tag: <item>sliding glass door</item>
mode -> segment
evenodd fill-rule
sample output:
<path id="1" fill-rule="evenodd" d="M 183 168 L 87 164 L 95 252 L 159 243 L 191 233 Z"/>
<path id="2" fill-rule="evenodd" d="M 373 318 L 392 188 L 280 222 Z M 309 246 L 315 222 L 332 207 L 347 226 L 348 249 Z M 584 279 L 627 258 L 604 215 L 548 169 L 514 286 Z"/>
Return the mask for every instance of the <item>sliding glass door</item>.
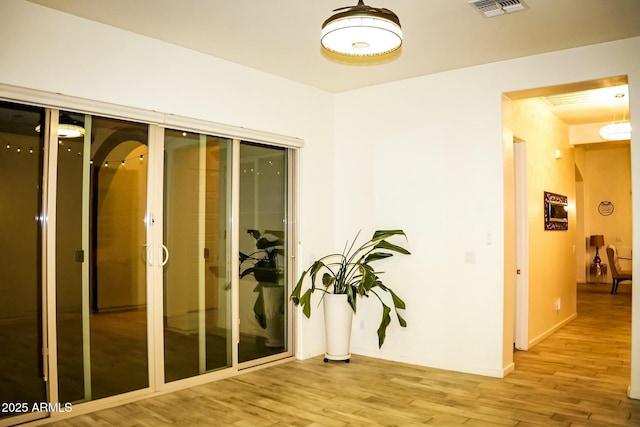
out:
<path id="1" fill-rule="evenodd" d="M 148 134 L 147 125 L 68 112 L 60 112 L 61 126 L 76 126 L 82 130 L 72 137 L 60 138 L 57 145 L 56 244 L 56 304 L 58 395 L 61 402 L 81 402 L 120 394 L 149 387 L 148 342 L 147 329 L 146 238 L 147 148 Z"/>
<path id="2" fill-rule="evenodd" d="M 164 377 L 166 382 L 192 377 L 210 371 L 232 366 L 232 328 L 230 246 L 231 149 L 232 141 L 228 139 L 187 132 L 166 129 L 164 136 L 164 226 L 163 239 L 169 258 L 163 270 Z"/>
<path id="3" fill-rule="evenodd" d="M 291 149 L 88 114 L 0 103 L 0 289 L 4 296 L 0 301 L 0 403 L 20 402 L 28 406 L 2 406 L 0 426 L 48 416 L 51 405 L 36 411 L 32 404 L 76 405 L 127 394 L 142 395 L 204 381 L 194 378 L 224 370 L 238 370 L 292 355 L 288 298 L 291 197 Z"/>
<path id="4" fill-rule="evenodd" d="M 239 362 L 247 362 L 287 351 L 288 321 L 288 294 L 286 285 L 288 278 L 288 244 L 289 240 L 288 221 L 289 192 L 288 185 L 288 149 L 245 142 L 241 142 L 239 152 L 239 246 L 240 268 L 239 303 L 240 336 L 239 347 Z"/>
<path id="5" fill-rule="evenodd" d="M 46 400 L 42 346 L 43 335 L 42 296 L 42 230 L 41 226 L 42 210 L 43 136 L 33 130 L 38 124 L 44 126 L 44 109 L 0 103 L 0 153 L 0 275 L 0 368 L 0 420 L 15 416 L 21 419 L 46 416 L 46 412 L 41 414 L 31 414 L 32 405 Z"/>

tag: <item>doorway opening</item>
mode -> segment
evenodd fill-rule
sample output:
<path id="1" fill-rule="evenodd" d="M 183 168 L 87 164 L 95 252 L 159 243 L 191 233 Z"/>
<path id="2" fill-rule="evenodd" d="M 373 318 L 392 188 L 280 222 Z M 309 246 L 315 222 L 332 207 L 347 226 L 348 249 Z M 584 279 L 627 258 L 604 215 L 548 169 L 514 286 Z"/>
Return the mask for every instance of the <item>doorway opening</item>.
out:
<path id="1" fill-rule="evenodd" d="M 525 269 L 518 263 L 512 271 L 527 271 L 529 285 L 527 315 L 517 311 L 523 309 L 514 302 L 514 343 L 517 339 L 519 329 L 527 334 L 525 347 L 532 347 L 575 318 L 578 284 L 587 284 L 591 286 L 611 287 L 610 278 L 605 272 L 605 268 L 599 269 L 600 274 L 593 277 L 595 248 L 589 245 L 590 235 L 604 235 L 605 246 L 612 244 L 618 247 L 624 256 L 631 258 L 632 233 L 630 140 L 612 141 L 603 139 L 598 130 L 617 119 L 629 118 L 627 76 L 617 76 L 596 80 L 506 93 L 503 112 L 503 122 L 508 134 L 526 139 L 527 210 L 528 228 L 525 233 L 529 241 Z M 544 230 L 543 190 L 568 196 L 568 230 Z M 513 245 L 505 244 L 506 248 L 517 246 L 518 233 L 515 220 L 506 226 L 506 239 L 513 239 Z M 516 193 L 505 186 L 506 214 L 512 208 L 515 212 Z M 621 207 L 614 215 L 603 215 L 597 208 L 602 202 Z M 505 267 L 505 286 L 515 288 L 517 281 Z"/>

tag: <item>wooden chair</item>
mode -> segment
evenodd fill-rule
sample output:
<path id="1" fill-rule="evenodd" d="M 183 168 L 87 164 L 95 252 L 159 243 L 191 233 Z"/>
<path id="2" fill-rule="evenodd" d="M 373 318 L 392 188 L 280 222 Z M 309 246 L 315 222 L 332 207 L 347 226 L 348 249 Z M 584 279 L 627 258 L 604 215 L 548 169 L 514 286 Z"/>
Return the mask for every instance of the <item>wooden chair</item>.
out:
<path id="1" fill-rule="evenodd" d="M 622 270 L 619 263 L 619 259 L 616 247 L 612 245 L 608 245 L 606 249 L 607 256 L 609 261 L 609 266 L 613 282 L 612 281 L 612 285 L 611 294 L 616 294 L 618 287 L 620 281 L 625 281 L 632 280 L 632 271 L 628 270 Z"/>

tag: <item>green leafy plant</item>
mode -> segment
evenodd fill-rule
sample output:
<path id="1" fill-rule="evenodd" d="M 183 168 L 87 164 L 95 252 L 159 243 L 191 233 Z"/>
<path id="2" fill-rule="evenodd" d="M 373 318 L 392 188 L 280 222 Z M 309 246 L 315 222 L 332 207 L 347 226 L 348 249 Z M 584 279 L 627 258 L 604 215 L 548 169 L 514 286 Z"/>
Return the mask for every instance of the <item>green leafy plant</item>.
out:
<path id="1" fill-rule="evenodd" d="M 262 329 L 267 329 L 267 318 L 265 313 L 263 287 L 282 286 L 281 280 L 284 276 L 284 269 L 279 265 L 278 256 L 284 256 L 284 242 L 283 237 L 278 235 L 281 232 L 271 231 L 265 231 L 264 235 L 257 230 L 250 229 L 246 232 L 253 237 L 258 250 L 250 254 L 239 252 L 240 264 L 240 279 L 249 276 L 253 276 L 258 283 L 253 291 L 259 293 L 254 304 L 254 311 L 255 317 Z"/>
<path id="2" fill-rule="evenodd" d="M 302 273 L 291 295 L 293 303 L 301 306 L 304 314 L 308 319 L 311 314 L 311 295 L 316 291 L 325 293 L 345 294 L 352 309 L 356 313 L 357 301 L 358 297 L 368 297 L 373 294 L 381 302 L 383 310 L 380 324 L 377 331 L 379 348 L 383 345 L 386 335 L 386 331 L 391 322 L 391 309 L 380 296 L 379 292 L 385 292 L 390 295 L 397 318 L 401 327 L 406 327 L 406 322 L 399 311 L 406 308 L 405 302 L 392 290 L 383 284 L 379 276 L 382 272 L 376 271 L 372 265 L 376 261 L 392 257 L 396 253 L 407 255 L 411 253 L 403 247 L 390 243 L 387 239 L 393 236 L 402 235 L 407 241 L 407 237 L 403 230 L 376 230 L 369 241 L 356 248 L 355 245 L 360 233 L 359 231 L 351 243 L 347 242 L 342 253 L 335 253 L 329 254 L 317 260 L 307 269 Z M 312 285 L 302 294 L 303 285 L 308 275 Z M 317 285 L 317 279 L 320 274 L 321 280 Z"/>

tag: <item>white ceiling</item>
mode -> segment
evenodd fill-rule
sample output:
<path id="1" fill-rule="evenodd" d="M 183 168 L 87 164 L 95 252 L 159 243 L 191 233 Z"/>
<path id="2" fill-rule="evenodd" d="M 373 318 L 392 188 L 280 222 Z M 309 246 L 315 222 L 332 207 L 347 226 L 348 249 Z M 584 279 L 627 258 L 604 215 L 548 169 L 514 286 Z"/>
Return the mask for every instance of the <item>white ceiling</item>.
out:
<path id="1" fill-rule="evenodd" d="M 356 5 L 356 0 L 49 0 L 28 0 L 52 8 L 208 54 L 335 93 L 459 68 L 626 38 L 640 36 L 640 0 L 523 0 L 527 7 L 524 11 L 487 18 L 468 4 L 468 0 L 367 0 L 367 5 L 390 8 L 399 16 L 405 39 L 400 52 L 390 60 L 374 64 L 358 65 L 339 62 L 323 53 L 318 39 L 322 22 L 339 7 Z"/>

